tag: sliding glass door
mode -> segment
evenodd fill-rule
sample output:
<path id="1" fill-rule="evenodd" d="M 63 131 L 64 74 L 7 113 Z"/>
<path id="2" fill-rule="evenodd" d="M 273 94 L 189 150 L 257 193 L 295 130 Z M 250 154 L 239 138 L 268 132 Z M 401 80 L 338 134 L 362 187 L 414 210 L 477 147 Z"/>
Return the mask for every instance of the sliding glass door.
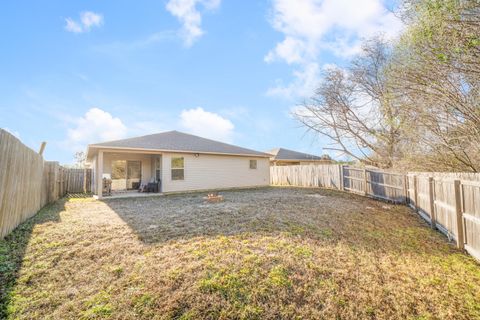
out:
<path id="1" fill-rule="evenodd" d="M 112 186 L 112 190 L 134 190 L 139 188 L 141 183 L 141 161 L 119 160 L 113 160 L 112 163 L 111 172 Z"/>
<path id="2" fill-rule="evenodd" d="M 113 162 L 112 160 L 111 172 L 112 186 L 112 190 L 116 191 L 117 190 L 125 190 L 126 188 L 126 161 L 124 160 L 114 160 Z"/>
<path id="3" fill-rule="evenodd" d="M 127 175 L 126 186 L 127 190 L 139 189 L 141 181 L 141 161 L 127 161 Z"/>

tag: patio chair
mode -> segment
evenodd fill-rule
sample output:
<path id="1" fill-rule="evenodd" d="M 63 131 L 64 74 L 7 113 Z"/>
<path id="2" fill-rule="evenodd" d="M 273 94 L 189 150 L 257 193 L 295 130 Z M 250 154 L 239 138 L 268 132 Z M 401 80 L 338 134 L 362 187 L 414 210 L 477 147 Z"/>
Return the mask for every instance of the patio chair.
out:
<path id="1" fill-rule="evenodd" d="M 161 189 L 161 182 L 160 180 L 157 182 L 149 182 L 147 185 L 147 192 L 159 193 Z"/>
<path id="2" fill-rule="evenodd" d="M 102 190 L 102 194 L 105 195 L 111 195 L 111 192 L 112 180 L 105 178 L 103 178 Z"/>

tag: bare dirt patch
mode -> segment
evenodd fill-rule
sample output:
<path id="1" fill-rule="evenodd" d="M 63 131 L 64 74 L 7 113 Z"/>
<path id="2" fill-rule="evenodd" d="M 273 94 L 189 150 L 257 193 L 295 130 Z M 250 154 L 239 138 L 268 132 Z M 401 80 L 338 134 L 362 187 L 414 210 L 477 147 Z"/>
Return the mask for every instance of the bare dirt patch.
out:
<path id="1" fill-rule="evenodd" d="M 407 208 L 339 192 L 315 189 L 267 188 L 263 189 L 222 192 L 225 201 L 217 203 L 204 203 L 204 193 L 160 197 L 98 201 L 72 199 L 47 208 L 0 243 L 0 269 L 9 271 L 0 278 L 3 315 L 12 319 L 50 318 L 55 319 L 96 319 L 101 318 L 124 319 L 289 319 L 293 318 L 384 319 L 480 319 L 480 267 L 472 258 L 455 249 L 443 236 L 432 230 Z"/>

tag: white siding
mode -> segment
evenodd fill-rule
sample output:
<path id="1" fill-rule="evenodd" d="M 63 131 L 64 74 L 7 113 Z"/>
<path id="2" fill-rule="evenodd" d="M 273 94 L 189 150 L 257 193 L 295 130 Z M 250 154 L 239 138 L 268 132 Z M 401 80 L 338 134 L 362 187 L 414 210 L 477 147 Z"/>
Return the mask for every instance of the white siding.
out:
<path id="1" fill-rule="evenodd" d="M 167 192 L 186 191 L 229 188 L 244 187 L 265 186 L 269 185 L 269 158 L 261 158 L 237 156 L 225 156 L 200 154 L 197 158 L 192 154 L 180 154 L 164 153 L 162 157 L 163 161 L 162 169 L 162 191 Z M 171 180 L 171 157 L 184 157 L 184 180 Z M 257 160 L 257 169 L 249 169 L 249 160 Z"/>
<path id="2" fill-rule="evenodd" d="M 92 179 L 91 181 L 92 193 L 96 193 L 97 186 L 96 179 L 98 170 L 97 165 L 97 158 L 96 154 L 93 158 L 92 163 Z"/>

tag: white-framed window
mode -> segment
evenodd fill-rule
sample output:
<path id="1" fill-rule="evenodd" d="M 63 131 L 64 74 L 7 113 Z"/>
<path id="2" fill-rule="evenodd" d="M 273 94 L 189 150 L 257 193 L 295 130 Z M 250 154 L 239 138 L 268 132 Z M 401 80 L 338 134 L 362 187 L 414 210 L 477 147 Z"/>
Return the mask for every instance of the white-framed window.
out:
<path id="1" fill-rule="evenodd" d="M 249 168 L 252 169 L 257 169 L 257 160 L 250 160 L 249 163 Z"/>
<path id="2" fill-rule="evenodd" d="M 184 157 L 172 157 L 171 160 L 171 179 L 174 180 L 184 180 Z"/>
<path id="3" fill-rule="evenodd" d="M 155 178 L 157 182 L 161 180 L 161 161 L 160 157 L 157 156 L 155 159 Z"/>

